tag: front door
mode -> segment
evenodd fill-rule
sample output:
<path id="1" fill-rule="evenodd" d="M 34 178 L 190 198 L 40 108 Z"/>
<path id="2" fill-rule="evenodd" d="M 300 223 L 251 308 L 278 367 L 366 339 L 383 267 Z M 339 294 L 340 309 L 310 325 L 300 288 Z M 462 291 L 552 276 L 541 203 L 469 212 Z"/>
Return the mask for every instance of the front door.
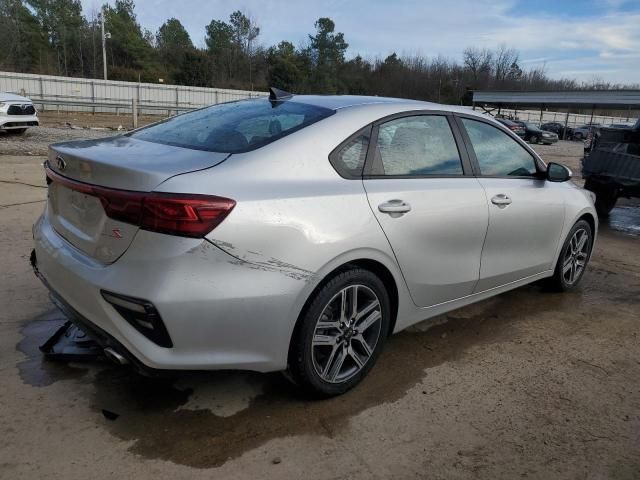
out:
<path id="1" fill-rule="evenodd" d="M 564 223 L 564 198 L 558 184 L 546 181 L 539 173 L 542 167 L 532 154 L 507 133 L 485 121 L 462 117 L 461 122 L 471 144 L 470 155 L 475 161 L 479 181 L 484 189 L 489 213 L 489 225 L 482 255 L 480 278 L 475 291 L 479 292 L 525 278 L 552 269 L 556 251 Z"/>

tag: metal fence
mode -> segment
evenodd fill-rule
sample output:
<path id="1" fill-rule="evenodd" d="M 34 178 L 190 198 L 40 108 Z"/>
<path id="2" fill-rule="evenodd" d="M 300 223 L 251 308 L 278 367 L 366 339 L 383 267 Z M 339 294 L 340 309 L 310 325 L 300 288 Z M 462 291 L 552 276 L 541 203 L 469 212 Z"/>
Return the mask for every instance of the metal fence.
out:
<path id="1" fill-rule="evenodd" d="M 134 101 L 137 105 L 139 114 L 160 114 L 169 115 L 173 113 L 225 102 L 249 98 L 265 96 L 267 92 L 257 92 L 237 90 L 116 81 L 52 76 L 7 72 L 0 72 L 0 91 L 13 93 L 29 97 L 40 110 L 50 110 L 101 113 L 124 113 L 132 111 Z"/>
<path id="2" fill-rule="evenodd" d="M 518 110 L 502 108 L 500 112 L 505 118 L 530 122 L 536 124 L 541 124 L 551 122 L 556 122 L 564 124 L 567 117 L 567 112 L 543 111 L 542 116 L 539 110 Z M 628 116 L 617 116 L 593 115 L 593 120 L 590 114 L 579 114 L 569 113 L 568 118 L 567 125 L 573 128 L 587 124 L 591 122 L 602 125 L 629 123 L 632 124 L 638 120 Z"/>

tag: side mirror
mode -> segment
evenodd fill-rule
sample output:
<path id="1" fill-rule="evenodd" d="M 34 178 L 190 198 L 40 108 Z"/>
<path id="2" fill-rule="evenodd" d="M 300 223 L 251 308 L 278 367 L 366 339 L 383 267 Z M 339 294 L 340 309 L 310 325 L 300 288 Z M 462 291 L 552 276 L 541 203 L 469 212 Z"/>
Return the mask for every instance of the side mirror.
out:
<path id="1" fill-rule="evenodd" d="M 572 173 L 570 169 L 562 164 L 552 162 L 547 165 L 546 180 L 553 182 L 563 182 L 568 181 L 572 177 Z"/>

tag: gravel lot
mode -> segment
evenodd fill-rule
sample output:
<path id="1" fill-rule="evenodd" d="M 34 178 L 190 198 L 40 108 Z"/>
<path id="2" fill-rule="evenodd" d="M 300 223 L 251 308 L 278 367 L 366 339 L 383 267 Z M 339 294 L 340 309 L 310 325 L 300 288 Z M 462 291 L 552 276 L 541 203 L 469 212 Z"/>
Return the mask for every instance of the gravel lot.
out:
<path id="1" fill-rule="evenodd" d="M 441 317 L 443 325 L 427 330 L 420 325 L 391 338 L 377 365 L 361 386 L 343 397 L 315 403 L 297 395 L 278 374 L 263 375 L 233 372 L 183 375 L 166 379 L 143 378 L 107 363 L 63 364 L 44 361 L 37 348 L 63 321 L 28 265 L 32 224 L 43 209 L 46 191 L 40 162 L 47 142 L 101 136 L 107 132 L 39 128 L 20 139 L 0 137 L 0 240 L 3 246 L 0 285 L 0 479 L 223 478 L 321 478 L 546 479 L 640 479 L 640 237 L 640 209 L 633 201 L 618 207 L 602 226 L 593 258 L 580 289 L 568 294 L 552 294 L 533 284 Z M 537 148 L 546 160 L 562 161 L 578 172 L 580 144 L 565 142 Z"/>
<path id="2" fill-rule="evenodd" d="M 48 147 L 52 143 L 77 140 L 106 137 L 118 134 L 118 132 L 108 129 L 101 130 L 93 129 L 76 129 L 66 128 L 38 127 L 29 129 L 22 135 L 9 134 L 5 132 L 0 132 L 0 155 L 41 156 L 46 156 Z"/>

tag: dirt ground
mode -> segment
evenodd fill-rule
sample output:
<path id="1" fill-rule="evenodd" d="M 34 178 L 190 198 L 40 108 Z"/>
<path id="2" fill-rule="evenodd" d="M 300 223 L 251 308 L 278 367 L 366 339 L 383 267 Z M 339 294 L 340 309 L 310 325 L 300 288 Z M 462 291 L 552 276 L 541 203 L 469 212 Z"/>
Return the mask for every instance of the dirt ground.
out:
<path id="1" fill-rule="evenodd" d="M 421 324 L 390 339 L 376 367 L 358 388 L 339 398 L 314 402 L 297 394 L 278 374 L 264 375 L 234 372 L 186 374 L 174 378 L 148 379 L 105 362 L 62 364 L 44 361 L 37 348 L 64 320 L 48 301 L 46 290 L 33 275 L 27 259 L 32 245 L 31 226 L 43 208 L 46 191 L 40 156 L 0 155 L 0 240 L 3 248 L 0 280 L 0 475 L 1 479 L 222 478 L 334 479 L 411 478 L 448 479 L 476 478 L 483 479 L 640 479 L 640 209 L 634 201 L 622 204 L 602 226 L 591 263 L 580 288 L 569 294 L 548 293 L 535 284 L 442 316 L 443 325 L 427 330 Z M 538 149 L 547 160 L 562 161 L 578 172 L 579 144 L 563 142 Z"/>

